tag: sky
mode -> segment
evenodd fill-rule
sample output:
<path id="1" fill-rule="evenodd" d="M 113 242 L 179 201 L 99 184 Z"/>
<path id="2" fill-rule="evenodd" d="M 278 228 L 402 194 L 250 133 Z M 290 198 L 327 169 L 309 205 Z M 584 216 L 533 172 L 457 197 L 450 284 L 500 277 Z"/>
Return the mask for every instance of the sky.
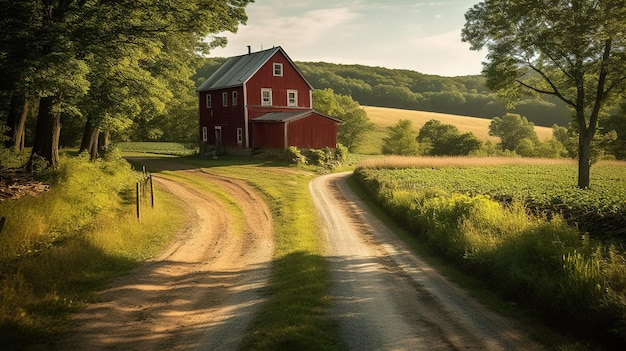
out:
<path id="1" fill-rule="evenodd" d="M 470 51 L 469 44 L 461 41 L 461 31 L 465 23 L 464 13 L 480 0 L 257 0 L 245 8 L 248 18 L 247 25 L 240 25 L 236 34 L 228 32 L 218 34 L 228 39 L 227 47 L 212 49 L 210 57 L 227 57 L 245 54 L 249 44 L 254 52 L 280 45 L 294 61 L 354 64 L 412 70 L 427 74 L 454 76 L 480 74 L 486 51 Z"/>

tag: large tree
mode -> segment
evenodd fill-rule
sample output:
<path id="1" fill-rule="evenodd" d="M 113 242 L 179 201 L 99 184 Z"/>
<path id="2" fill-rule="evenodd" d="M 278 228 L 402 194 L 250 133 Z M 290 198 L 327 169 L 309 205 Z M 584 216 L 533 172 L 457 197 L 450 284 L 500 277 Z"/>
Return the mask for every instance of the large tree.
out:
<path id="1" fill-rule="evenodd" d="M 466 23 L 462 33 L 462 40 L 468 42 L 475 51 L 487 47 L 488 53 L 483 71 L 487 78 L 487 86 L 513 99 L 519 98 L 521 92 L 525 91 L 540 95 L 544 94 L 557 97 L 571 107 L 578 135 L 578 186 L 585 189 L 590 183 L 591 154 L 592 142 L 596 133 L 600 116 L 615 99 L 626 92 L 626 0 L 487 0 L 476 5 L 466 13 Z"/>

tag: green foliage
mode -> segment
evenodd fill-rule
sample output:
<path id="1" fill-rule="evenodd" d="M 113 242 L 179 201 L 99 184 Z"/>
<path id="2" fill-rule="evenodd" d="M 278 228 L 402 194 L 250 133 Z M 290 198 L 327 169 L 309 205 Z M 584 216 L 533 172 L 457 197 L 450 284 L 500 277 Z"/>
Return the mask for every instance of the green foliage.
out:
<path id="1" fill-rule="evenodd" d="M 332 89 L 313 90 L 313 107 L 316 111 L 341 120 L 338 129 L 338 142 L 348 148 L 348 150 L 354 152 L 358 145 L 364 142 L 366 134 L 373 130 L 374 126 L 370 121 L 365 111 L 360 107 L 359 103 L 353 100 L 350 96 L 335 94 Z"/>
<path id="2" fill-rule="evenodd" d="M 525 138 L 533 144 L 539 141 L 536 133 L 534 130 L 534 123 L 528 121 L 525 117 L 515 114 L 508 113 L 501 117 L 494 117 L 489 127 L 489 135 L 498 137 L 502 140 L 500 144 L 503 149 L 512 151 L 516 149 Z"/>
<path id="3" fill-rule="evenodd" d="M 295 164 L 296 165 L 303 165 L 307 164 L 307 159 L 296 146 L 290 146 L 286 151 L 286 155 L 287 159 L 291 161 L 291 163 Z"/>
<path id="4" fill-rule="evenodd" d="M 515 171 L 509 167 L 401 169 L 390 170 L 357 169 L 354 173 L 362 185 L 395 220 L 450 261 L 468 273 L 476 275 L 494 290 L 522 305 L 533 309 L 557 326 L 568 332 L 573 331 L 586 338 L 615 347 L 626 342 L 623 332 L 626 321 L 626 263 L 624 255 L 612 246 L 590 240 L 558 215 L 530 215 L 520 197 L 512 196 L 512 202 L 502 204 L 483 194 L 516 193 L 550 202 L 543 192 L 551 188 L 544 184 L 531 188 L 527 186 L 544 176 L 545 171 L 553 167 L 537 166 L 524 172 L 519 165 Z M 598 202 L 594 210 L 610 212 L 611 204 L 619 204 L 626 191 L 624 179 L 616 181 L 611 174 L 617 170 L 609 167 L 602 177 L 610 189 L 620 189 L 612 202 L 603 191 L 596 195 L 590 193 L 588 199 L 595 197 Z M 508 190 L 495 190 L 504 183 L 508 183 Z M 514 173 L 524 173 L 524 177 L 510 179 Z M 621 204 L 620 214 L 626 214 L 626 209 Z M 551 181 L 562 173 L 550 175 Z"/>
<path id="5" fill-rule="evenodd" d="M 388 128 L 389 132 L 388 136 L 383 139 L 382 152 L 384 154 L 390 154 L 410 156 L 418 155 L 419 145 L 415 139 L 414 132 L 412 129 L 412 122 L 409 120 L 400 120 L 396 125 Z"/>
<path id="6" fill-rule="evenodd" d="M 423 125 L 418 134 L 417 140 L 422 146 L 422 154 L 442 156 L 440 155 L 456 156 L 467 155 L 480 149 L 483 143 L 470 132 L 461 134 L 456 126 L 448 124 L 443 124 L 437 120 L 429 120 Z"/>

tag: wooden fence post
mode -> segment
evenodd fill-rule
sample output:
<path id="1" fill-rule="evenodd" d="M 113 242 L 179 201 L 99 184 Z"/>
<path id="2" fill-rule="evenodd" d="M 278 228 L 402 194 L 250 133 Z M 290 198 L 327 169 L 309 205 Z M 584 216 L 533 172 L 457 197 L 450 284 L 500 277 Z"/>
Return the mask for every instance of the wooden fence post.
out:
<path id="1" fill-rule="evenodd" d="M 140 219 L 140 182 L 137 182 L 136 185 L 136 214 L 138 219 Z"/>
<path id="2" fill-rule="evenodd" d="M 151 207 L 154 208 L 154 194 L 153 179 L 151 174 L 149 177 L 150 186 L 151 202 Z"/>

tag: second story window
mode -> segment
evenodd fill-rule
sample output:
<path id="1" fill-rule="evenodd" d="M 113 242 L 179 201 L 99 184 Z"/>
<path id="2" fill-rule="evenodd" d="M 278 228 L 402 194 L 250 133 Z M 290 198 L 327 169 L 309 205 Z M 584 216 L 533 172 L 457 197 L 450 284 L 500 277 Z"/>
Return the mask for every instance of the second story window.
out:
<path id="1" fill-rule="evenodd" d="M 298 94 L 297 90 L 288 90 L 287 93 L 288 106 L 291 107 L 297 107 L 298 103 Z"/>
<path id="2" fill-rule="evenodd" d="M 281 63 L 273 63 L 273 75 L 282 77 L 283 75 L 283 64 Z"/>
<path id="3" fill-rule="evenodd" d="M 264 106 L 271 106 L 272 104 L 272 90 L 270 89 L 261 89 L 261 105 Z"/>
<path id="4" fill-rule="evenodd" d="M 223 100 L 223 107 L 227 107 L 228 105 L 228 94 L 227 92 L 223 92 L 222 96 Z"/>
<path id="5" fill-rule="evenodd" d="M 232 94 L 232 106 L 237 106 L 238 104 L 238 96 L 237 91 L 233 91 Z"/>
<path id="6" fill-rule="evenodd" d="M 211 108 L 211 95 L 212 94 L 208 93 L 206 95 L 206 108 Z"/>

